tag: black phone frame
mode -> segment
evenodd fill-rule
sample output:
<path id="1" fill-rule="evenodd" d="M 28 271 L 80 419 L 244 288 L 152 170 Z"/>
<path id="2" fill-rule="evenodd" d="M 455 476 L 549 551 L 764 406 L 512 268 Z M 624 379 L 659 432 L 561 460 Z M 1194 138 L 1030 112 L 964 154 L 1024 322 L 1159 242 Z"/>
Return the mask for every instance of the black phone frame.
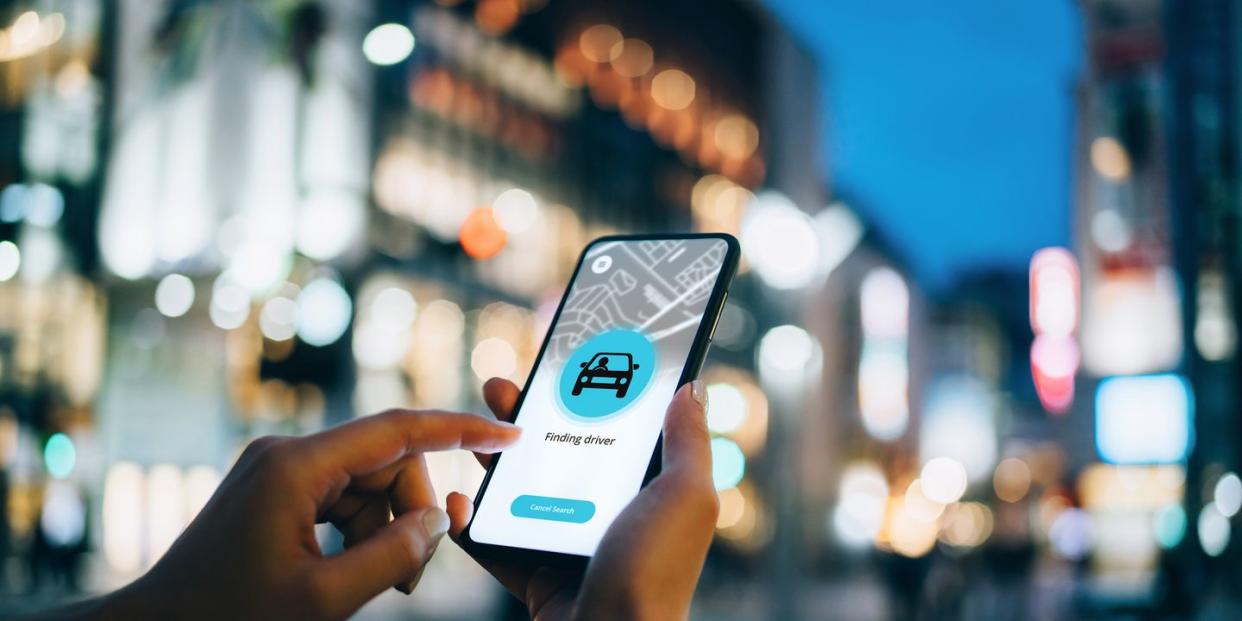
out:
<path id="1" fill-rule="evenodd" d="M 562 296 L 526 382 L 513 408 L 515 423 L 535 374 L 540 365 L 568 297 L 591 248 L 602 243 L 621 242 L 705 239 L 719 239 L 727 244 L 726 254 L 677 385 L 678 389 L 698 377 L 704 362 L 731 284 L 737 272 L 741 251 L 738 239 L 726 233 L 684 233 L 680 234 L 640 234 L 603 236 L 588 243 L 579 256 L 578 262 Z M 491 559 L 525 564 L 577 568 L 585 567 L 592 557 L 588 556 L 477 542 L 470 535 L 474 519 L 502 454 L 493 457 L 474 500 L 474 510 L 470 521 L 459 538 L 459 544 L 470 554 Z M 656 441 L 641 487 L 645 486 L 660 473 L 663 440 L 662 431 Z"/>

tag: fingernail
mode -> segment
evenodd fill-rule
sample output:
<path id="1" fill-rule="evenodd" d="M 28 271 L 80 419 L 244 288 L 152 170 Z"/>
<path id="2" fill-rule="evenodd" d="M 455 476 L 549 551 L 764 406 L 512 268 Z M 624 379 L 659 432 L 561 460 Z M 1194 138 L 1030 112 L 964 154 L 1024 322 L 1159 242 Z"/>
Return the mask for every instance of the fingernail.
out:
<path id="1" fill-rule="evenodd" d="M 429 540 L 428 545 L 433 547 L 448 530 L 450 525 L 450 520 L 448 514 L 437 507 L 434 507 L 424 510 L 421 520 Z"/>
<path id="2" fill-rule="evenodd" d="M 425 564 L 424 567 L 420 568 L 414 579 L 404 584 L 395 585 L 395 589 L 406 595 L 410 595 L 417 586 L 425 570 Z"/>
<path id="3" fill-rule="evenodd" d="M 432 507 L 423 510 L 420 518 L 427 538 L 426 547 L 427 551 L 426 558 L 430 558 L 437 548 L 440 541 L 447 532 L 450 526 L 450 520 L 448 514 L 437 507 Z M 405 594 L 409 595 L 417 585 L 423 572 L 421 568 L 415 578 L 407 583 L 395 585 L 395 589 Z"/>
<path id="4" fill-rule="evenodd" d="M 697 403 L 705 408 L 707 407 L 707 393 L 702 381 L 696 379 L 691 382 L 691 396 Z"/>

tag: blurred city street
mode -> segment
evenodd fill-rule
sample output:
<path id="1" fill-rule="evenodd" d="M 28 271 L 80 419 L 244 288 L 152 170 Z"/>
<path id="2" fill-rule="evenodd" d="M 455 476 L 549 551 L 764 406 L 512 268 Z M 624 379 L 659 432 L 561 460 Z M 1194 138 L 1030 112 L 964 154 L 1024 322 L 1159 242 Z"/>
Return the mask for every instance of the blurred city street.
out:
<path id="1" fill-rule="evenodd" d="M 917 3 L 793 0 L 0 0 L 0 619 L 114 591 L 149 570 L 206 503 L 249 441 L 265 435 L 301 435 L 393 407 L 486 410 L 480 388 L 489 377 L 526 381 L 580 252 L 594 237 L 619 233 L 727 232 L 740 239 L 743 259 L 703 369 L 720 519 L 691 613 L 694 620 L 1242 620 L 1242 544 L 1231 535 L 1242 511 L 1242 387 L 1237 328 L 1242 318 L 1242 4 L 1229 0 L 1042 0 L 1014 5 L 976 0 Z M 357 619 L 523 619 L 527 611 L 459 548 L 444 541 L 412 596 L 390 590 L 360 610 Z M 427 453 L 436 492 L 476 492 L 484 473 L 470 453 Z M 320 547 L 339 552 L 342 535 L 321 525 Z"/>

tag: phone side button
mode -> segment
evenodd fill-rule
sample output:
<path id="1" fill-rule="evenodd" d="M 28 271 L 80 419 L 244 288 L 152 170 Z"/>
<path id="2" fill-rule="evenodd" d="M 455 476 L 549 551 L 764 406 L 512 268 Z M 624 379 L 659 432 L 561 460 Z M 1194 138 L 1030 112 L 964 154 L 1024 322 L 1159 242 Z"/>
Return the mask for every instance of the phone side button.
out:
<path id="1" fill-rule="evenodd" d="M 574 523 L 584 523 L 590 520 L 595 514 L 595 505 L 590 501 L 530 495 L 520 495 L 511 504 L 511 514 L 517 517 Z"/>
<path id="2" fill-rule="evenodd" d="M 725 296 L 722 300 L 721 309 L 716 315 L 708 337 L 709 340 L 713 340 L 720 321 L 724 313 L 724 306 L 723 301 L 727 299 L 728 293 L 726 292 Z"/>

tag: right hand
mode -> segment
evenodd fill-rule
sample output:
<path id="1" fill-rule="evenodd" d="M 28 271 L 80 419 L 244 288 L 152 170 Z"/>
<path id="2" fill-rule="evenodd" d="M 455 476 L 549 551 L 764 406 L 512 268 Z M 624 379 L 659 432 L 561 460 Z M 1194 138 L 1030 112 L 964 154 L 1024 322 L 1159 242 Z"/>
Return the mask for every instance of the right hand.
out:
<path id="1" fill-rule="evenodd" d="M 610 526 L 584 573 L 480 558 L 476 560 L 527 607 L 533 620 L 622 618 L 635 619 L 686 617 L 714 532 L 719 506 L 712 478 L 710 441 L 705 419 L 706 391 L 699 380 L 682 387 L 674 396 L 664 420 L 662 472 L 644 488 Z M 493 378 L 484 387 L 484 397 L 491 410 L 501 420 L 509 421 L 520 390 L 510 381 Z M 473 504 L 464 494 L 454 493 L 447 498 L 451 537 L 457 541 L 472 515 Z M 492 456 L 479 454 L 479 461 L 486 467 Z"/>

